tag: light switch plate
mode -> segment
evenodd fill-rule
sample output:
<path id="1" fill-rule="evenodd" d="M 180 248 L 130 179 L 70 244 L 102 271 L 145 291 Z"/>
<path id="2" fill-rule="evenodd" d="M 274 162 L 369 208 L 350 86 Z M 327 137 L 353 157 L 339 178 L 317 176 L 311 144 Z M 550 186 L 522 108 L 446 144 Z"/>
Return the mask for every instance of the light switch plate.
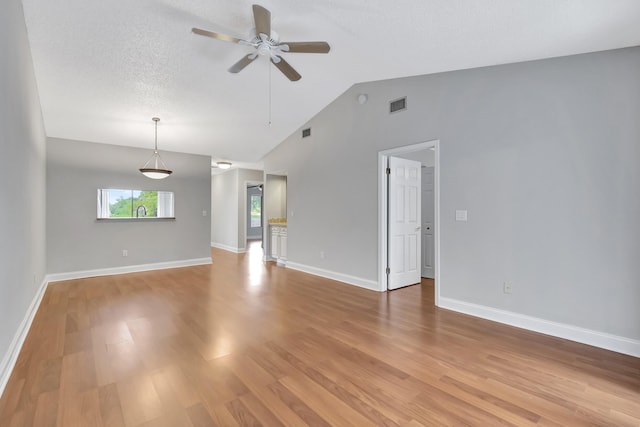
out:
<path id="1" fill-rule="evenodd" d="M 455 215 L 456 222 L 457 221 L 461 221 L 466 222 L 467 220 L 467 210 L 456 210 Z"/>

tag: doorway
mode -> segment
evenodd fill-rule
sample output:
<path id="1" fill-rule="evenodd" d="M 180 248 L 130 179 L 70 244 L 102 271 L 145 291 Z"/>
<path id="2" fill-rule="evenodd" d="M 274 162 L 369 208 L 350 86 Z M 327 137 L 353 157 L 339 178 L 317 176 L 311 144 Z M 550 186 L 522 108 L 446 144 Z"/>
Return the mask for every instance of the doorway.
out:
<path id="1" fill-rule="evenodd" d="M 244 204 L 245 208 L 244 217 L 244 231 L 245 249 L 248 250 L 250 242 L 259 241 L 262 248 L 262 242 L 264 226 L 263 211 L 264 211 L 263 190 L 263 182 L 254 181 L 245 181 L 244 186 Z"/>
<path id="2" fill-rule="evenodd" d="M 247 228 L 246 232 L 247 240 L 262 240 L 263 224 L 263 218 L 262 214 L 263 206 L 263 184 L 248 184 L 247 187 Z"/>
<path id="3" fill-rule="evenodd" d="M 440 287 L 440 262 L 440 250 L 439 186 L 439 139 L 381 151 L 378 155 L 378 175 L 379 225 L 378 240 L 379 248 L 378 252 L 379 278 L 378 283 L 380 292 L 389 290 L 389 260 L 390 251 L 397 250 L 390 246 L 389 235 L 389 188 L 386 171 L 389 164 L 389 157 L 413 158 L 418 153 L 429 153 L 433 159 L 432 171 L 433 211 L 432 221 L 425 220 L 423 216 L 421 225 L 422 231 L 421 240 L 425 245 L 425 240 L 433 239 L 433 249 L 431 266 L 435 283 L 435 293 L 434 298 L 436 305 L 439 305 Z M 422 267 L 427 261 L 422 257 L 420 263 Z M 423 230 L 426 226 L 430 230 Z"/>

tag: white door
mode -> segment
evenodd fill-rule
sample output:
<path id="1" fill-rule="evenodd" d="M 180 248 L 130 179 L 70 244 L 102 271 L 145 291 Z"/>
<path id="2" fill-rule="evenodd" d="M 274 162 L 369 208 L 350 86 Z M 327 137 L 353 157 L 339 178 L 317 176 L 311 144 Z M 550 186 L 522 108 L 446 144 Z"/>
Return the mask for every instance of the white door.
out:
<path id="1" fill-rule="evenodd" d="M 421 248 L 421 166 L 420 162 L 393 157 L 389 157 L 388 194 L 388 240 L 389 244 L 388 253 L 388 264 L 389 268 L 388 283 L 388 289 L 395 289 L 420 282 Z"/>
<path id="2" fill-rule="evenodd" d="M 435 215 L 434 206 L 434 167 L 427 167 L 422 169 L 422 195 L 421 199 L 422 213 L 422 271 L 421 273 L 422 277 L 433 279 L 435 277 L 434 266 L 434 252 L 435 248 L 434 239 L 434 219 Z"/>

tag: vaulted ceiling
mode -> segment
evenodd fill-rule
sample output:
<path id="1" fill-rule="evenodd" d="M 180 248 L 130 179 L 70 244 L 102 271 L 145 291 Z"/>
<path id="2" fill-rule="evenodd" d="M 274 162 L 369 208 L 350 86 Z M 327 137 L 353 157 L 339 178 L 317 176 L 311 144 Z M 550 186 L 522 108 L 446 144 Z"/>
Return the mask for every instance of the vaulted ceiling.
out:
<path id="1" fill-rule="evenodd" d="M 326 40 L 332 48 L 328 54 L 286 53 L 285 58 L 303 77 L 292 83 L 262 56 L 237 75 L 226 70 L 253 48 L 192 34 L 192 26 L 247 39 L 254 23 L 249 0 L 68 0 L 61 2 L 46 0 L 23 0 L 27 25 L 47 136 L 147 148 L 153 147 L 153 115 L 161 118 L 158 134 L 159 149 L 209 155 L 214 158 L 254 164 L 354 83 L 597 51 L 640 44 L 640 1 L 634 0 L 364 0 L 264 0 L 259 3 L 272 12 L 272 28 L 286 41 Z"/>

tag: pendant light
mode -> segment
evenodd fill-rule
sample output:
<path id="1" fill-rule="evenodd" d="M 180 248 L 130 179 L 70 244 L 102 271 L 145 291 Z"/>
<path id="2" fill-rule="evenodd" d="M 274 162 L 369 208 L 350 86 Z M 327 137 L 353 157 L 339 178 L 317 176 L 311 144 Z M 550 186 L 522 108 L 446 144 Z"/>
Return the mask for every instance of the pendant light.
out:
<path id="1" fill-rule="evenodd" d="M 173 172 L 170 170 L 168 170 L 165 164 L 161 158 L 158 152 L 157 145 L 157 126 L 160 119 L 156 117 L 152 118 L 155 123 L 155 144 L 154 153 L 151 158 L 138 170 L 147 177 L 153 179 L 163 179 L 169 176 Z"/>

